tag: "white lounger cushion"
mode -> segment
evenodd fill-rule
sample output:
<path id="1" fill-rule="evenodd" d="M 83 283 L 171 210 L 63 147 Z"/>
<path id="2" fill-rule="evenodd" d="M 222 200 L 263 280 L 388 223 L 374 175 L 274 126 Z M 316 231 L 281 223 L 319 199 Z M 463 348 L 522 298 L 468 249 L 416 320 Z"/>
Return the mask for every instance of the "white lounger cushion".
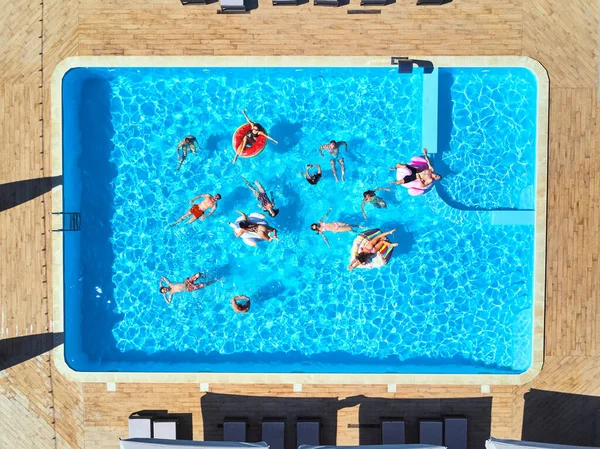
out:
<path id="1" fill-rule="evenodd" d="M 245 8 L 244 0 L 221 0 L 221 7 L 226 8 L 232 8 L 241 9 Z"/>
<path id="2" fill-rule="evenodd" d="M 129 424 L 129 438 L 152 438 L 152 419 L 149 417 L 130 417 L 128 422 Z"/>
<path id="3" fill-rule="evenodd" d="M 449 449 L 467 449 L 467 418 L 444 418 L 444 426 L 445 440 L 444 445 Z"/>
<path id="4" fill-rule="evenodd" d="M 247 426 L 246 422 L 240 421 L 225 421 L 223 424 L 223 440 L 226 441 L 242 442 L 246 442 L 246 432 Z"/>
<path id="5" fill-rule="evenodd" d="M 160 420 L 153 423 L 154 427 L 154 438 L 160 439 L 164 439 L 175 440 L 177 432 L 177 420 Z"/>
<path id="6" fill-rule="evenodd" d="M 296 426 L 297 432 L 297 442 L 296 447 L 304 444 L 317 446 L 320 445 L 320 423 L 317 421 L 312 422 L 310 421 L 298 421 Z"/>
<path id="7" fill-rule="evenodd" d="M 420 425 L 419 444 L 425 444 L 439 446 L 443 446 L 443 425 L 441 421 L 435 421 L 421 420 Z"/>
<path id="8" fill-rule="evenodd" d="M 405 444 L 405 426 L 404 421 L 397 421 L 382 421 L 382 444 Z"/>
<path id="9" fill-rule="evenodd" d="M 284 422 L 277 421 L 273 422 L 266 421 L 262 423 L 262 439 L 269 445 L 270 449 L 284 449 L 284 432 L 285 426 Z"/>

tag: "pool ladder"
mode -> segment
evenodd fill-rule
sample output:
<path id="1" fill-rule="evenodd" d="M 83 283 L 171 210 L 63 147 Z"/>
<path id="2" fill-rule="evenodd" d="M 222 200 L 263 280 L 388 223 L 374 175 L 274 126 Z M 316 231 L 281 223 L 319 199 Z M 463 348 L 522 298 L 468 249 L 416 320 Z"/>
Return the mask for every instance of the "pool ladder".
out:
<path id="1" fill-rule="evenodd" d="M 76 212 L 51 212 L 52 215 L 63 215 L 63 228 L 59 229 L 52 229 L 51 232 L 80 231 L 81 221 L 80 213 Z M 65 227 L 65 216 L 68 216 L 68 227 Z"/>

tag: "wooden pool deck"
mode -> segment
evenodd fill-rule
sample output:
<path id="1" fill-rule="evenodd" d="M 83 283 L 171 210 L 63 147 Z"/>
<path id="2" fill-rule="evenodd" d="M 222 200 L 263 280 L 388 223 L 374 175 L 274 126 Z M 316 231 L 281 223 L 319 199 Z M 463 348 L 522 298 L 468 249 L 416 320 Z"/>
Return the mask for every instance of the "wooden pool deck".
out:
<path id="1" fill-rule="evenodd" d="M 457 0 L 442 7 L 417 7 L 412 0 L 398 0 L 377 15 L 347 15 L 347 7 L 335 9 L 306 5 L 274 8 L 265 0 L 249 15 L 216 15 L 217 3 L 207 6 L 182 6 L 178 0 L 89 0 L 3 1 L 0 11 L 0 138 L 3 163 L 0 167 L 0 280 L 3 293 L 0 308 L 0 448 L 116 448 L 127 432 L 127 415 L 139 409 L 162 409 L 191 414 L 194 439 L 219 439 L 218 422 L 223 416 L 284 413 L 291 419 L 316 407 L 327 412 L 323 439 L 340 444 L 377 443 L 375 425 L 381 416 L 393 414 L 407 419 L 409 438 L 414 439 L 416 418 L 444 414 L 468 414 L 470 421 L 470 449 L 479 449 L 490 432 L 496 437 L 541 439 L 600 446 L 591 418 L 600 410 L 600 357 L 600 238 L 600 154 L 600 106 L 598 99 L 598 4 L 594 0 Z M 78 384 L 67 381 L 54 369 L 49 352 L 21 361 L 14 354 L 37 354 L 48 348 L 49 338 L 12 339 L 52 332 L 52 312 L 50 301 L 51 266 L 47 215 L 50 211 L 50 126 L 49 80 L 55 65 L 65 57 L 79 55 L 526 55 L 540 61 L 551 75 L 545 363 L 540 375 L 524 387 L 493 387 L 488 395 L 475 386 L 398 386 L 396 393 L 388 393 L 386 386 L 304 386 L 303 393 L 292 393 L 292 385 L 210 385 L 210 394 L 201 393 L 198 385 L 118 384 L 115 392 L 107 392 L 106 384 Z M 257 421 L 252 421 L 250 436 L 257 435 Z"/>

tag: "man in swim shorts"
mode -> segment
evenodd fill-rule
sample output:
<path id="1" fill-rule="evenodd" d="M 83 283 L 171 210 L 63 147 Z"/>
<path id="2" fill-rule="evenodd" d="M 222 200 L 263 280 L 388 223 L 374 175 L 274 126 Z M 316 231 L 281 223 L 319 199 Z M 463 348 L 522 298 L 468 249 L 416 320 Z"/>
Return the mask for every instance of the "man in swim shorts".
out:
<path id="1" fill-rule="evenodd" d="M 347 152 L 348 150 L 347 142 L 343 141 L 336 142 L 335 140 L 331 140 L 329 144 L 324 144 L 319 147 L 319 152 L 323 158 L 324 156 L 323 150 L 326 150 L 329 154 L 331 158 L 330 162 L 331 166 L 336 182 L 340 181 L 337 176 L 336 168 L 335 164 L 336 160 L 340 164 L 342 181 L 343 182 L 346 180 L 344 179 L 345 173 L 345 164 L 343 158 L 339 157 L 340 148 L 343 144 Z"/>
<path id="2" fill-rule="evenodd" d="M 305 173 L 303 175 L 308 182 L 309 183 L 313 185 L 316 185 L 320 180 L 322 176 L 322 171 L 320 165 L 318 164 L 312 165 L 314 164 L 308 164 L 306 167 Z M 309 168 L 310 169 L 316 166 L 317 172 L 312 174 L 312 176 L 309 172 Z"/>
<path id="3" fill-rule="evenodd" d="M 364 209 L 366 204 L 370 203 L 377 208 L 387 208 L 387 205 L 384 200 L 377 195 L 376 192 L 381 190 L 390 191 L 390 188 L 377 188 L 373 190 L 368 190 L 363 193 L 363 201 L 361 206 L 361 210 L 363 215 L 365 219 L 368 218 L 366 214 Z"/>
<path id="4" fill-rule="evenodd" d="M 176 170 L 179 171 L 183 163 L 187 157 L 188 151 L 196 153 L 196 147 L 198 144 L 197 140 L 194 136 L 188 135 L 181 141 L 177 147 L 177 151 L 179 162 L 179 164 Z"/>
<path id="5" fill-rule="evenodd" d="M 159 284 L 159 290 L 166 302 L 170 304 L 173 298 L 174 294 L 185 292 L 193 292 L 204 288 L 209 285 L 213 284 L 222 280 L 223 279 L 217 279 L 203 283 L 195 283 L 200 277 L 204 277 L 204 273 L 197 273 L 186 279 L 184 282 L 174 283 L 170 282 L 165 276 L 161 276 Z"/>
<path id="6" fill-rule="evenodd" d="M 221 198 L 220 193 L 213 196 L 209 194 L 200 194 L 189 202 L 193 204 L 189 211 L 181 217 L 175 222 L 170 225 L 172 227 L 184 220 L 188 217 L 190 217 L 188 224 L 192 223 L 196 220 L 199 219 L 203 220 L 213 214 L 217 207 L 217 203 Z M 198 204 L 193 203 L 200 197 L 204 197 L 203 201 Z M 208 209 L 212 209 L 208 214 L 204 215 Z"/>

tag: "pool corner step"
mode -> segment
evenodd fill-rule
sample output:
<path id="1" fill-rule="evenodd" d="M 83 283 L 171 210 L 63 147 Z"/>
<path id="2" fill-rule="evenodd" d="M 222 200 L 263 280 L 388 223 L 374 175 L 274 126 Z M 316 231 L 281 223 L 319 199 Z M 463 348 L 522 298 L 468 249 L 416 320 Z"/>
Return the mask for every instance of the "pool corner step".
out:
<path id="1" fill-rule="evenodd" d="M 503 211 L 491 211 L 491 223 L 494 225 L 535 225 L 535 210 L 505 210 Z"/>
<path id="2" fill-rule="evenodd" d="M 426 148 L 431 155 L 437 153 L 438 133 L 438 91 L 439 71 L 435 67 L 432 72 L 423 74 L 423 93 L 422 116 L 422 148 Z"/>

